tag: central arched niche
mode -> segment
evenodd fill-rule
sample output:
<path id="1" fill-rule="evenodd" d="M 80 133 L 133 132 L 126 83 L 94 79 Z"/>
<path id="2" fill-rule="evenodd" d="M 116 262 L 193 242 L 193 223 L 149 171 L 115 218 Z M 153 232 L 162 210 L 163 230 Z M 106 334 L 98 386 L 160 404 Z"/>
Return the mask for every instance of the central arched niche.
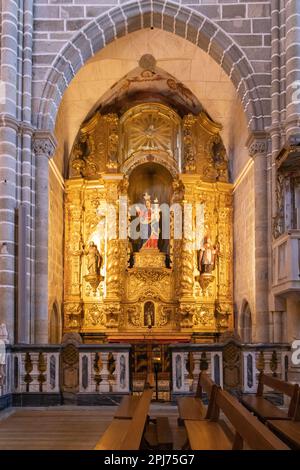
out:
<path id="1" fill-rule="evenodd" d="M 148 193 L 153 201 L 156 197 L 160 204 L 165 203 L 170 205 L 172 193 L 172 183 L 173 179 L 169 171 L 163 166 L 157 163 L 149 162 L 150 163 L 141 164 L 132 171 L 129 176 L 129 183 L 128 196 L 131 204 L 144 203 L 143 194 Z"/>
<path id="2" fill-rule="evenodd" d="M 163 166 L 153 162 L 142 164 L 132 170 L 129 176 L 129 181 L 128 194 L 129 202 L 133 207 L 137 204 L 145 205 L 145 194 L 149 195 L 152 203 L 157 200 L 160 205 L 164 204 L 171 205 L 173 179 L 169 171 Z M 169 254 L 169 240 L 162 238 L 162 229 L 160 226 L 160 234 L 158 244 L 159 250 L 167 255 Z M 141 246 L 140 240 L 131 240 L 133 252 L 138 252 Z"/>

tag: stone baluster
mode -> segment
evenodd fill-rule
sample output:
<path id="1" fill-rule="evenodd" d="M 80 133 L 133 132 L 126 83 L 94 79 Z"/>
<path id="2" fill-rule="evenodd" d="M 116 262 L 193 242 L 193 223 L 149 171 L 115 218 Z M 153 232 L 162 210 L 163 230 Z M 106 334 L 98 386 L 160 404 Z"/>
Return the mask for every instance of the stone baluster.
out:
<path id="1" fill-rule="evenodd" d="M 100 373 L 101 377 L 100 387 L 100 392 L 105 393 L 110 392 L 109 377 L 108 363 L 109 357 L 109 353 L 105 352 L 100 354 L 102 355 L 101 356 L 102 368 Z"/>
<path id="2" fill-rule="evenodd" d="M 190 380 L 190 376 L 188 368 L 188 364 L 189 354 L 188 352 L 184 352 L 183 355 L 183 389 L 185 392 L 190 390 L 192 387 L 192 381 Z"/>
<path id="3" fill-rule="evenodd" d="M 201 353 L 199 352 L 194 352 L 193 355 L 194 368 L 193 371 L 193 385 L 192 387 L 194 392 L 198 391 L 197 390 L 198 381 L 199 379 L 200 369 Z"/>

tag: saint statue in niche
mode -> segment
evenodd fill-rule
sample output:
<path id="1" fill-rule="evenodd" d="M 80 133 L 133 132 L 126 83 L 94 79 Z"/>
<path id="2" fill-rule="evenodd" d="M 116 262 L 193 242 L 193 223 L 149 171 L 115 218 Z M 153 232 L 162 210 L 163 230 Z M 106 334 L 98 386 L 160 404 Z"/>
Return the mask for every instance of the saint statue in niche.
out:
<path id="1" fill-rule="evenodd" d="M 153 302 L 149 301 L 145 303 L 144 308 L 144 326 L 151 328 L 154 326 L 154 321 L 155 307 Z"/>
<path id="2" fill-rule="evenodd" d="M 89 244 L 88 248 L 86 251 L 87 263 L 87 267 L 89 275 L 94 275 L 98 276 L 100 274 L 100 270 L 102 265 L 102 257 L 96 245 L 92 240 Z"/>
<path id="3" fill-rule="evenodd" d="M 200 274 L 211 274 L 215 267 L 218 251 L 217 247 L 213 245 L 209 236 L 204 237 L 204 242 L 202 246 L 199 251 L 198 260 L 198 267 Z"/>
<path id="4" fill-rule="evenodd" d="M 142 208 L 136 205 L 136 210 L 139 217 L 140 223 L 140 231 L 142 243 L 142 249 L 149 249 L 158 248 L 159 232 L 159 225 L 160 217 L 158 200 L 156 198 L 153 204 L 151 204 L 151 197 L 147 192 L 144 195 L 145 204 L 145 208 Z"/>

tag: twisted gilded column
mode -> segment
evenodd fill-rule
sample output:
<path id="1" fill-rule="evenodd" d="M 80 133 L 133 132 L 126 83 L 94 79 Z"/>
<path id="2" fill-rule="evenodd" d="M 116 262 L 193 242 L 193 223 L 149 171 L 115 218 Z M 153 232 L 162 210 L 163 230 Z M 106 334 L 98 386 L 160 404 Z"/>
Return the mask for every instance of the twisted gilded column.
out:
<path id="1" fill-rule="evenodd" d="M 106 276 L 106 297 L 108 301 L 118 301 L 120 297 L 120 290 L 119 279 L 120 271 L 119 248 L 118 219 L 119 215 L 118 206 L 119 194 L 118 190 L 119 184 L 123 177 L 122 175 L 116 174 L 107 174 L 102 176 L 105 182 L 106 194 L 106 201 L 108 205 L 107 218 L 107 253 Z"/>
<path id="2" fill-rule="evenodd" d="M 36 193 L 35 220 L 36 224 L 35 229 L 35 306 L 35 318 L 34 322 L 35 326 L 35 343 L 43 344 L 48 342 L 48 224 L 49 212 L 48 208 L 49 202 L 49 160 L 54 154 L 56 143 L 52 135 L 47 132 L 39 131 L 35 133 L 33 140 L 33 149 L 35 154 L 36 168 L 36 183 L 35 187 Z"/>
<path id="3" fill-rule="evenodd" d="M 254 233 L 255 259 L 255 314 L 253 324 L 254 342 L 267 342 L 269 339 L 269 317 L 268 294 L 268 214 L 267 181 L 267 140 L 265 134 L 257 135 L 257 134 L 250 137 L 248 142 L 249 154 L 254 159 L 254 197 L 255 229 Z"/>

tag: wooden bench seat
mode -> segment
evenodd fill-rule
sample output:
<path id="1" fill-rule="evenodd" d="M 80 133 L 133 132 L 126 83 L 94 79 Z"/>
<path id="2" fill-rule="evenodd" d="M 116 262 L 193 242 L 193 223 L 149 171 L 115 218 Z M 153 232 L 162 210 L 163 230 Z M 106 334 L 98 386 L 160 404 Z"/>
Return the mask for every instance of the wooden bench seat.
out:
<path id="1" fill-rule="evenodd" d="M 116 411 L 114 418 L 119 419 L 132 419 L 140 398 L 140 396 L 136 395 L 129 395 L 122 398 L 121 402 Z"/>
<path id="2" fill-rule="evenodd" d="M 222 428 L 218 422 L 201 420 L 203 421 L 188 420 L 184 422 L 186 429 L 191 450 L 232 450 L 232 443 L 227 436 Z"/>
<path id="3" fill-rule="evenodd" d="M 265 422 L 271 419 L 273 420 L 277 419 L 281 420 L 286 419 L 288 420 L 292 418 L 295 412 L 296 403 L 298 391 L 298 385 L 288 383 L 260 372 L 257 391 L 256 395 L 252 395 L 244 396 L 241 400 L 242 404 L 250 411 L 254 413 L 261 421 Z M 288 411 L 286 412 L 280 409 L 269 401 L 263 396 L 264 390 L 264 385 L 274 390 L 290 397 L 290 403 Z"/>
<path id="4" fill-rule="evenodd" d="M 289 445 L 292 449 L 296 450 L 300 450 L 300 391 L 299 389 L 296 404 L 295 413 L 292 420 L 272 420 L 266 422 L 269 428 Z"/>
<path id="5" fill-rule="evenodd" d="M 271 419 L 289 419 L 286 412 L 282 410 L 273 404 L 263 397 L 254 396 L 250 395 L 242 398 L 242 402 L 245 407 L 256 415 L 263 421 Z"/>
<path id="6" fill-rule="evenodd" d="M 101 438 L 93 450 L 139 450 L 143 439 L 145 428 L 148 418 L 148 412 L 152 397 L 153 389 L 149 388 L 144 390 L 138 401 L 131 418 L 126 419 L 114 418 Z M 130 400 L 125 402 L 130 408 Z"/>
<path id="7" fill-rule="evenodd" d="M 208 419 L 213 411 L 215 394 L 218 387 L 205 372 L 200 372 L 199 377 L 196 393 L 194 397 L 182 397 L 177 400 L 179 416 L 178 420 L 178 424 L 183 425 L 184 420 L 195 420 Z M 209 403 L 207 407 L 203 404 L 202 400 L 203 396 L 203 391 L 206 392 L 209 399 Z"/>
<path id="8" fill-rule="evenodd" d="M 289 445 L 292 449 L 296 450 L 300 450 L 300 421 L 282 420 L 274 420 L 266 422 L 270 429 Z"/>
<path id="9" fill-rule="evenodd" d="M 122 443 L 126 436 L 130 428 L 130 420 L 117 419 L 113 419 L 109 426 L 106 430 L 100 441 L 97 444 L 93 450 L 122 450 Z"/>
<path id="10" fill-rule="evenodd" d="M 219 388 L 216 393 L 214 412 L 210 420 L 202 420 L 198 421 L 192 420 L 188 420 L 184 421 L 188 439 L 189 447 L 193 450 L 242 450 L 245 442 L 250 449 L 261 450 L 288 450 L 288 447 L 263 424 L 239 403 L 237 399 Z M 230 422 L 234 430 L 235 434 L 232 440 L 228 437 L 229 433 L 226 433 L 219 420 L 219 414 L 221 410 Z"/>
<path id="11" fill-rule="evenodd" d="M 195 397 L 183 397 L 178 400 L 178 407 L 180 419 L 183 421 L 186 420 L 195 420 L 204 419 L 206 414 L 206 408 L 200 399 Z"/>
<path id="12" fill-rule="evenodd" d="M 154 419 L 150 419 L 149 423 L 147 425 L 144 437 L 146 442 L 150 449 L 159 450 L 173 450 L 173 437 L 172 432 L 170 426 L 168 417 L 162 416 Z"/>

